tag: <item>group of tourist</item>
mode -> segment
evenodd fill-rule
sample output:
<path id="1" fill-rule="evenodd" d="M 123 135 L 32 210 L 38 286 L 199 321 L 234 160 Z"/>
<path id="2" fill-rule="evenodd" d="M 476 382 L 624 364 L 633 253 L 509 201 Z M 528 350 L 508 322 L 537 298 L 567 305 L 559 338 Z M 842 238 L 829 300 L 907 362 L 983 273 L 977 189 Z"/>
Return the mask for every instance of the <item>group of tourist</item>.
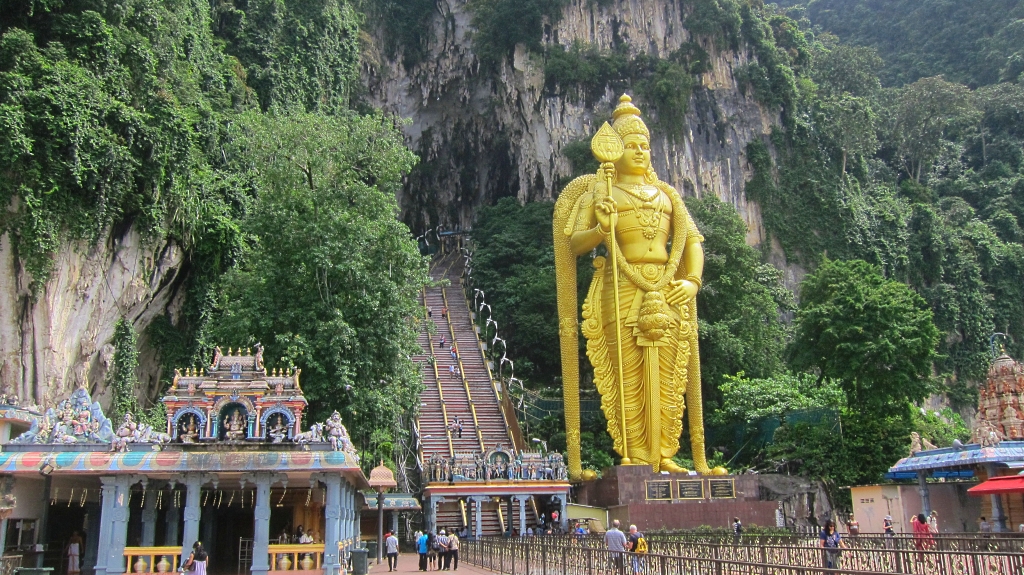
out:
<path id="1" fill-rule="evenodd" d="M 626 573 L 626 558 L 629 557 L 629 565 L 632 575 L 641 575 L 646 567 L 646 555 L 648 551 L 648 545 L 646 539 L 642 533 L 638 531 L 636 525 L 630 525 L 628 536 L 620 530 L 621 523 L 618 519 L 612 521 L 612 527 L 605 534 L 605 541 L 606 549 L 611 552 L 611 557 L 615 570 L 619 573 Z"/>
<path id="2" fill-rule="evenodd" d="M 416 532 L 415 537 L 416 546 L 419 559 L 419 571 L 444 570 L 458 570 L 460 541 L 460 537 L 456 529 L 441 529 L 436 535 L 431 532 Z"/>

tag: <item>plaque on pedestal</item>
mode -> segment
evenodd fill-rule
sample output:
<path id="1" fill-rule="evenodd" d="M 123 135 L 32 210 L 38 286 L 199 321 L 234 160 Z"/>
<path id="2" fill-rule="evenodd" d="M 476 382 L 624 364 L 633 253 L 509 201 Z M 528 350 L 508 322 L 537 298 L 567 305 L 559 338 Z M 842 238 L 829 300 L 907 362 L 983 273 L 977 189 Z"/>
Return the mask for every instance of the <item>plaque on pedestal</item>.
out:
<path id="1" fill-rule="evenodd" d="M 709 479 L 709 491 L 712 499 L 730 499 L 736 497 L 735 490 L 735 480 L 731 478 L 727 479 Z"/>
<path id="2" fill-rule="evenodd" d="M 694 479 L 692 480 L 677 480 L 677 493 L 679 499 L 687 499 L 691 500 L 704 499 L 704 482 L 700 479 Z"/>
<path id="3" fill-rule="evenodd" d="M 672 496 L 671 481 L 667 480 L 660 481 L 646 481 L 646 500 L 671 500 Z"/>

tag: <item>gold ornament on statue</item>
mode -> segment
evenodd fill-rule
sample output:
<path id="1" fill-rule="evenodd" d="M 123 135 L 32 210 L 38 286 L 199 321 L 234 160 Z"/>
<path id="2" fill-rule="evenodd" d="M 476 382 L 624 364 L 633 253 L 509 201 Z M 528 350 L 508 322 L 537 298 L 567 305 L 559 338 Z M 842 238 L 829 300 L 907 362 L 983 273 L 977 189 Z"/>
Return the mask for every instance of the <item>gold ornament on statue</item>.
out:
<path id="1" fill-rule="evenodd" d="M 593 478 L 593 471 L 581 469 L 580 438 L 578 336 L 580 311 L 576 296 L 576 258 L 604 244 L 608 256 L 594 258 L 595 274 L 582 309 L 582 329 L 609 431 L 623 464 L 649 465 L 654 471 L 687 472 L 671 460 L 679 448 L 685 402 L 689 400 L 689 426 L 694 465 L 699 473 L 725 473 L 723 468 L 709 469 L 705 457 L 695 295 L 699 289 L 704 260 L 702 238 L 676 190 L 659 180 L 651 166 L 650 135 L 630 97 L 623 94 L 613 114 L 613 124 L 604 123 L 591 142 L 592 152 L 601 165 L 596 174 L 576 178 L 563 190 L 556 204 L 553 224 L 569 473 L 573 479 Z"/>

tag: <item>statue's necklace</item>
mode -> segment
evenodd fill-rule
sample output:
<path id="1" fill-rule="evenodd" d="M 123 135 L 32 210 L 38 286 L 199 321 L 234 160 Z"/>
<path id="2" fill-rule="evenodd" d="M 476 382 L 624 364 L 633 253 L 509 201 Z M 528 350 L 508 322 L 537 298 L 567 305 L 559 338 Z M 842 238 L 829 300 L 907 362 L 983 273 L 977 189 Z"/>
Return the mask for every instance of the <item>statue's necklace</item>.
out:
<path id="1" fill-rule="evenodd" d="M 662 214 L 664 209 L 660 202 L 654 203 L 658 196 L 658 191 L 656 187 L 649 195 L 642 185 L 637 184 L 629 187 L 619 186 L 623 191 L 627 192 L 626 198 L 635 212 L 644 237 L 648 240 L 654 240 L 660 227 Z M 640 200 L 639 206 L 635 199 Z"/>

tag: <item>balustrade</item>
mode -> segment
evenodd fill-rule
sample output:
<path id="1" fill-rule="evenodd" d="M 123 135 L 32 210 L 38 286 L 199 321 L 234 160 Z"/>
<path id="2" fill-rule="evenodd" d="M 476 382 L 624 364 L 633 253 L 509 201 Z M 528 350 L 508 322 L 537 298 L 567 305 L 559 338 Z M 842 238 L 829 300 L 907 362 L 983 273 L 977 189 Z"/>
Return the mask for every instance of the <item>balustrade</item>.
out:
<path id="1" fill-rule="evenodd" d="M 268 546 L 268 556 L 271 567 L 270 573 L 285 574 L 293 574 L 307 572 L 320 571 L 323 559 L 323 546 L 315 544 L 273 544 Z"/>
<path id="2" fill-rule="evenodd" d="M 136 546 L 124 548 L 124 555 L 127 561 L 127 568 L 130 573 L 171 573 L 177 571 L 180 565 L 182 546 Z"/>

